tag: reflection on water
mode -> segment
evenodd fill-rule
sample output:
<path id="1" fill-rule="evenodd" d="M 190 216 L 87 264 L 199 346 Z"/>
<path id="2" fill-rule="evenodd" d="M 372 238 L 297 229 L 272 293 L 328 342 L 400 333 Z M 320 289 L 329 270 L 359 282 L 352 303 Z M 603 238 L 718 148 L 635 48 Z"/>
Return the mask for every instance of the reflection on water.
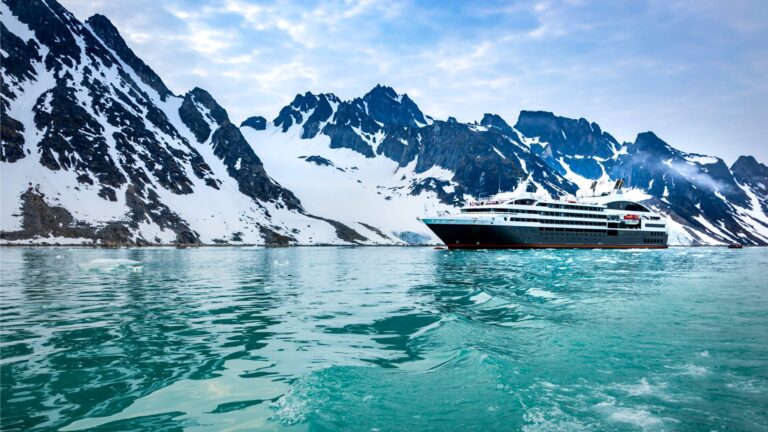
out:
<path id="1" fill-rule="evenodd" d="M 761 249 L 674 249 L 658 251 L 451 251 L 422 248 L 235 248 L 106 250 L 51 248 L 2 248 L 0 273 L 2 430 L 149 430 L 172 429 L 209 430 L 688 430 L 715 429 L 762 430 L 768 419 L 768 288 L 759 269 L 768 265 L 768 253 Z"/>

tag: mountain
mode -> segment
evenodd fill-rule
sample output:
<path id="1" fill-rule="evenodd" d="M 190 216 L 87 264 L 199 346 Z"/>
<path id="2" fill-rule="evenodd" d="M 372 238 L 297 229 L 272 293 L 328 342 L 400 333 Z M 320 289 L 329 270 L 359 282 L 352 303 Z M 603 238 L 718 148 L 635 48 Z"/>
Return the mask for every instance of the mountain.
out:
<path id="1" fill-rule="evenodd" d="M 634 142 L 619 142 L 595 122 L 561 117 L 545 111 L 522 111 L 513 126 L 497 114 L 485 114 L 479 122 L 463 123 L 452 117 L 439 121 L 422 112 L 414 100 L 388 86 L 378 85 L 361 97 L 343 100 L 331 93 L 299 93 L 270 121 L 256 114 L 236 126 L 212 95 L 199 87 L 178 96 L 133 52 L 107 17 L 95 15 L 82 23 L 54 0 L 5 0 L 0 4 L 2 52 L 0 178 L 0 241 L 7 243 L 78 243 L 114 245 L 179 244 L 392 244 L 437 242 L 436 238 L 416 218 L 427 212 L 450 210 L 472 199 L 518 188 L 527 178 L 529 188 L 553 195 L 572 194 L 596 181 L 604 185 L 617 178 L 627 179 L 628 195 L 669 216 L 674 244 L 712 244 L 739 241 L 750 244 L 768 244 L 768 167 L 744 155 L 730 167 L 717 157 L 681 152 L 650 132 L 639 133 Z"/>
<path id="2" fill-rule="evenodd" d="M 531 173 L 534 185 L 553 194 L 577 191 L 577 186 L 560 176 L 515 136 L 508 135 L 496 125 L 464 124 L 451 119 L 447 121 L 435 120 L 425 115 L 409 97 L 385 86 L 378 85 L 362 97 L 344 101 L 332 94 L 299 93 L 266 128 L 242 126 L 243 134 L 262 157 L 270 174 L 297 195 L 310 211 L 324 211 L 332 217 L 345 223 L 363 221 L 409 241 L 438 241 L 416 218 L 428 211 L 449 210 L 473 197 L 491 196 L 499 191 L 516 188 Z"/>
<path id="3" fill-rule="evenodd" d="M 498 191 L 515 189 L 523 179 L 530 178 L 534 189 L 543 189 L 552 195 L 571 194 L 589 187 L 594 180 L 609 185 L 612 179 L 624 178 L 629 189 L 627 195 L 668 216 L 674 244 L 719 244 L 736 241 L 751 244 L 768 244 L 768 223 L 765 188 L 768 178 L 753 158 L 742 158 L 731 169 L 716 157 L 678 151 L 651 132 L 640 133 L 633 143 L 621 143 L 594 122 L 566 118 L 542 111 L 522 111 L 513 127 L 496 114 L 485 114 L 479 123 L 461 123 L 452 118 L 442 122 L 425 115 L 409 97 L 379 84 L 363 97 L 344 101 L 332 94 L 299 94 L 270 124 L 240 128 L 263 159 L 271 174 L 314 208 L 334 207 L 336 219 L 368 220 L 393 231 L 398 229 L 419 230 L 413 219 L 428 209 L 449 209 L 473 198 L 492 195 Z M 350 201 L 342 203 L 336 196 L 341 190 Z"/>
<path id="4" fill-rule="evenodd" d="M 299 198 L 268 176 L 262 162 L 227 113 L 206 90 L 196 88 L 181 96 L 173 95 L 161 78 L 130 49 L 108 18 L 96 14 L 83 24 L 54 0 L 2 0 L 0 34 L 2 38 L 2 187 L 1 240 L 12 243 L 29 240 L 61 243 L 144 244 L 257 243 L 261 244 L 318 243 L 401 243 L 397 239 L 384 236 L 362 225 L 351 227 L 305 211 Z"/>

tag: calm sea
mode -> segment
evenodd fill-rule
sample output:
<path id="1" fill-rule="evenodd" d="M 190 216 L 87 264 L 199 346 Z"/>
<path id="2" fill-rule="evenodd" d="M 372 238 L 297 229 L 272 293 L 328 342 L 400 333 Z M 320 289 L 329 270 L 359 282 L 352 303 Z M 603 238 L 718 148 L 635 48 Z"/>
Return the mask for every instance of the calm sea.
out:
<path id="1" fill-rule="evenodd" d="M 0 374 L 2 430 L 139 430 L 486 431 L 653 431 L 768 430 L 768 249 L 678 248 L 658 251 L 552 250 L 530 251 L 451 251 L 428 248 L 341 248 L 68 249 L 64 248 L 0 248 L 1 316 Z"/>

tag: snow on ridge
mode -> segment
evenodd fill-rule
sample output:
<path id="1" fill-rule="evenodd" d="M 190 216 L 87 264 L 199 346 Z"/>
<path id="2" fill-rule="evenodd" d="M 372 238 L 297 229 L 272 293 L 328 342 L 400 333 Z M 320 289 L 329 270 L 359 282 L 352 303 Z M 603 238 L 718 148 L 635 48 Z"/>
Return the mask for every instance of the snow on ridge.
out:
<path id="1" fill-rule="evenodd" d="M 708 165 L 717 163 L 719 160 L 717 157 L 704 155 L 688 154 L 683 157 L 689 162 L 702 165 Z"/>
<path id="2" fill-rule="evenodd" d="M 539 145 L 545 147 L 549 144 L 546 142 L 541 142 L 540 137 L 536 136 L 534 137 L 530 137 L 526 136 L 520 132 L 516 129 L 513 129 L 517 134 L 521 144 L 523 144 L 526 148 L 530 149 L 532 145 Z"/>

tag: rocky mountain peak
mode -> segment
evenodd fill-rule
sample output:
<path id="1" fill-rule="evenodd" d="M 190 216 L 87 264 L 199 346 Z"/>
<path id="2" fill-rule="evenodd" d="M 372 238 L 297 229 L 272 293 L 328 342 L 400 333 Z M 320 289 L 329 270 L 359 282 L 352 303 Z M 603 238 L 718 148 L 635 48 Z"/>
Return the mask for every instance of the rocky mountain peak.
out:
<path id="1" fill-rule="evenodd" d="M 480 125 L 491 128 L 499 129 L 503 133 L 511 136 L 515 133 L 510 125 L 500 116 L 496 114 L 485 113 L 481 121 L 480 120 Z"/>
<path id="2" fill-rule="evenodd" d="M 604 133 L 596 123 L 591 123 L 582 118 L 578 120 L 564 117 L 559 117 L 550 112 L 544 111 L 522 111 L 515 126 L 518 131 L 529 137 L 538 137 L 540 142 L 550 144 L 552 155 L 574 155 L 606 158 L 612 156 L 619 145 L 611 135 Z"/>
<path id="3" fill-rule="evenodd" d="M 341 103 L 338 97 L 332 93 L 323 93 L 316 95 L 308 91 L 304 94 L 297 94 L 289 105 L 284 107 L 273 121 L 274 126 L 281 127 L 285 133 L 293 124 L 300 124 L 304 123 L 303 137 L 308 138 L 314 137 L 320 131 L 318 126 L 323 122 L 327 121 L 334 112 L 333 106 Z M 308 115 L 306 124 L 304 121 Z"/>
<path id="4" fill-rule="evenodd" d="M 738 182 L 754 185 L 762 184 L 762 189 L 768 191 L 768 166 L 759 162 L 752 156 L 740 156 L 730 168 Z"/>
<path id="5" fill-rule="evenodd" d="M 638 134 L 633 144 L 630 144 L 628 148 L 631 153 L 641 152 L 639 151 L 650 152 L 655 154 L 670 153 L 672 149 L 668 144 L 651 131 L 646 131 Z"/>
<path id="6" fill-rule="evenodd" d="M 375 120 L 385 125 L 389 126 L 400 127 L 405 126 L 416 127 L 420 124 L 423 125 L 427 123 L 424 115 L 415 103 L 406 94 L 400 95 L 392 88 L 387 86 L 382 86 L 378 84 L 362 98 L 366 105 L 368 114 Z"/>
<path id="7" fill-rule="evenodd" d="M 173 94 L 167 87 L 159 76 L 145 63 L 140 59 L 126 43 L 117 29 L 107 17 L 96 13 L 85 21 L 88 26 L 104 44 L 116 54 L 118 58 L 131 68 L 142 81 L 157 92 L 161 100 L 164 101 Z"/>
<path id="8" fill-rule="evenodd" d="M 229 121 L 227 113 L 213 98 L 208 92 L 203 89 L 197 87 L 186 93 L 179 109 L 179 114 L 181 119 L 184 123 L 193 133 L 198 142 L 202 143 L 208 139 L 215 128 Z"/>

